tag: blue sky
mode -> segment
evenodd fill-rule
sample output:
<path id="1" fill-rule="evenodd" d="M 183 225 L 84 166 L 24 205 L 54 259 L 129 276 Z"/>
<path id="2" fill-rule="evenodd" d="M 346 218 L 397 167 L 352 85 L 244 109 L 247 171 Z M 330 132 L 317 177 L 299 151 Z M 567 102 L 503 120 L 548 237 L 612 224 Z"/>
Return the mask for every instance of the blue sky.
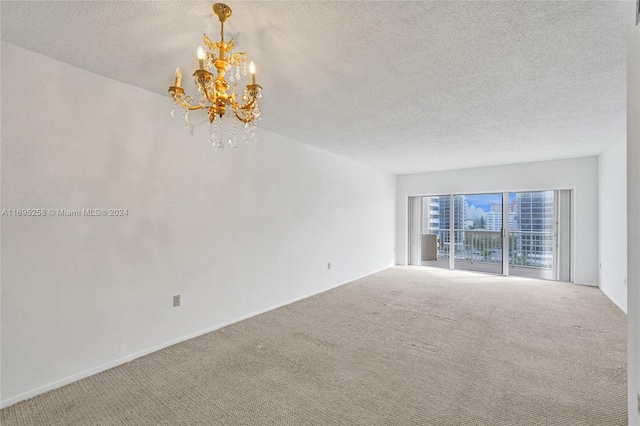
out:
<path id="1" fill-rule="evenodd" d="M 476 208 L 480 208 L 486 212 L 489 212 L 492 204 L 501 204 L 502 200 L 502 193 L 496 193 L 494 194 L 483 194 L 465 195 L 465 201 L 470 205 L 468 206 L 474 205 Z M 509 193 L 509 202 L 512 202 L 516 200 L 516 193 Z"/>

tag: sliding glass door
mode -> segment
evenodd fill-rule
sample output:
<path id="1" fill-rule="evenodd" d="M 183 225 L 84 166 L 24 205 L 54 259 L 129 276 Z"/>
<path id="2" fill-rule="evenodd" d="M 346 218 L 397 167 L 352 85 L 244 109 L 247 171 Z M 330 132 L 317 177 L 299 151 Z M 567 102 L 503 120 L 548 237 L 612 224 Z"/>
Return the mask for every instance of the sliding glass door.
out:
<path id="1" fill-rule="evenodd" d="M 570 261 L 571 221 L 571 190 L 537 191 L 502 193 L 468 194 L 409 197 L 409 263 L 415 265 L 443 267 L 453 269 L 567 281 L 571 279 Z"/>
<path id="2" fill-rule="evenodd" d="M 515 217 L 515 226 L 509 228 L 509 274 L 513 275 L 549 279 L 553 279 L 553 263 L 555 246 L 554 191 L 540 191 L 538 192 L 524 192 L 510 193 L 508 197 L 512 200 Z"/>
<path id="3" fill-rule="evenodd" d="M 444 267 L 450 268 L 450 234 L 448 215 L 450 214 L 449 203 L 450 196 L 434 197 L 414 197 L 410 198 L 412 213 L 410 217 L 417 214 L 416 219 L 412 220 L 412 228 L 410 232 L 410 237 L 412 249 L 410 253 L 410 264 L 415 265 Z"/>
<path id="4" fill-rule="evenodd" d="M 455 242 L 454 247 L 455 253 L 454 269 L 500 274 L 503 273 L 502 232 L 503 220 L 502 193 L 488 194 L 458 195 L 453 196 L 454 219 L 453 223 Z"/>

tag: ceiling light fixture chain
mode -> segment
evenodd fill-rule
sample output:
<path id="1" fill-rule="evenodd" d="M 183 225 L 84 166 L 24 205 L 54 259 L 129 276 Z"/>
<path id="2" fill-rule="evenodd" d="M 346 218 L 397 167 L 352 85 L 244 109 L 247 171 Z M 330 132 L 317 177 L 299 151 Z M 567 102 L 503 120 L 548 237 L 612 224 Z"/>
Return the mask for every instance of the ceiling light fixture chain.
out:
<path id="1" fill-rule="evenodd" d="M 221 3 L 217 3 L 213 5 L 214 14 L 218 17 L 221 25 L 220 35 L 221 40 L 214 43 L 205 33 L 204 42 L 206 49 L 199 45 L 197 52 L 199 66 L 193 75 L 199 97 L 196 103 L 194 96 L 188 96 L 182 86 L 182 73 L 178 67 L 175 73 L 175 84 L 169 87 L 169 99 L 172 104 L 171 117 L 175 117 L 175 107 L 184 109 L 185 124 L 193 135 L 193 127 L 189 118 L 189 111 L 200 110 L 207 110 L 210 127 L 210 140 L 215 149 L 223 149 L 225 144 L 223 138 L 229 135 L 228 144 L 236 149 L 237 120 L 245 124 L 245 142 L 257 140 L 255 136 L 257 121 L 261 120 L 261 112 L 258 105 L 262 95 L 262 87 L 256 83 L 256 67 L 253 62 L 249 62 L 250 83 L 246 85 L 239 102 L 236 93 L 236 87 L 241 78 L 239 67 L 243 67 L 242 75 L 247 75 L 246 52 L 234 52 L 234 42 L 232 38 L 228 43 L 224 41 L 224 23 L 232 14 L 231 8 Z M 223 129 L 222 120 L 229 110 L 231 117 L 230 131 Z M 235 82 L 231 88 L 226 78 L 226 71 L 230 71 L 229 81 Z M 235 65 L 235 78 L 232 71 Z M 216 75 L 210 71 L 215 69 Z"/>

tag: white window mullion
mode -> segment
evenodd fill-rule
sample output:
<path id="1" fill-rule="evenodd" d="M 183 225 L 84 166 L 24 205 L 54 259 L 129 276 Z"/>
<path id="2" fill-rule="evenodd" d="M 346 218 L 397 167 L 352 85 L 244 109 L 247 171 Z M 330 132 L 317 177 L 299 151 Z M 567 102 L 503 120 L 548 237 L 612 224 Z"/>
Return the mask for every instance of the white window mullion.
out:
<path id="1" fill-rule="evenodd" d="M 502 195 L 502 239 L 502 274 L 508 277 L 509 273 L 509 249 L 510 251 L 509 242 L 509 193 L 505 191 Z"/>

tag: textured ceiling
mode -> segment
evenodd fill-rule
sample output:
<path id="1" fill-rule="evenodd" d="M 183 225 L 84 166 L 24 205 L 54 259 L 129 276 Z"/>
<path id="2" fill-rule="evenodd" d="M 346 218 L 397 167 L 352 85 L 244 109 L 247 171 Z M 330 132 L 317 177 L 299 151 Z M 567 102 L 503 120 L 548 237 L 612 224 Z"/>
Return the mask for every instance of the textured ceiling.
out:
<path id="1" fill-rule="evenodd" d="M 234 12 L 226 26 L 227 37 L 235 37 L 237 50 L 246 51 L 259 67 L 258 80 L 264 88 L 262 127 L 289 137 L 398 174 L 595 155 L 626 133 L 626 72 L 623 2 L 542 1 L 338 2 L 228 1 Z M 195 52 L 204 31 L 214 40 L 220 31 L 209 2 L 158 1 L 26 2 L 0 2 L 2 40 L 29 49 L 90 71 L 164 95 L 177 65 L 188 75 L 196 66 Z"/>

